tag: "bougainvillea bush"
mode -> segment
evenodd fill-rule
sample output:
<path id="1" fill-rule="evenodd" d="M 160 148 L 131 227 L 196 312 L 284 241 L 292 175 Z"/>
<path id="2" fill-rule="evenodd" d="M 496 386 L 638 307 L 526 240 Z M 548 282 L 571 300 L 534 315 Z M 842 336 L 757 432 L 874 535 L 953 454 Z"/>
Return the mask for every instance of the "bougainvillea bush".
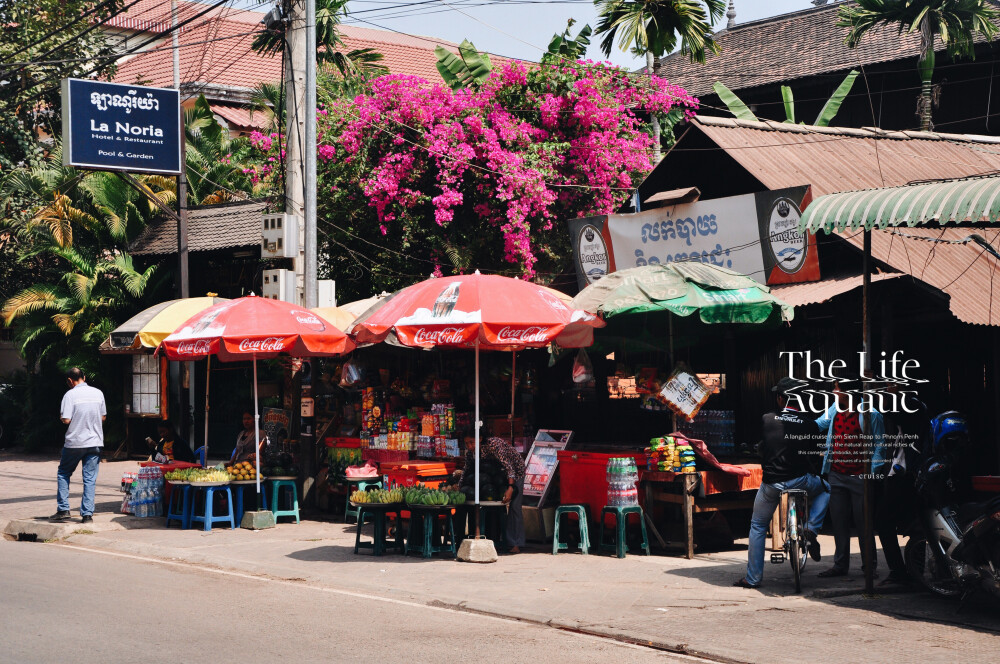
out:
<path id="1" fill-rule="evenodd" d="M 338 281 L 339 300 L 396 288 L 432 274 L 447 274 L 476 268 L 546 282 L 569 266 L 570 252 L 565 220 L 615 210 L 650 169 L 652 139 L 645 123 L 653 112 L 668 122 L 694 114 L 698 102 L 681 88 L 656 77 L 638 76 L 608 65 L 584 62 L 558 66 L 509 62 L 494 69 L 490 78 L 477 89 L 451 90 L 444 85 L 405 75 L 386 75 L 372 81 L 369 91 L 352 99 L 327 98 L 318 114 L 319 226 L 327 268 Z"/>

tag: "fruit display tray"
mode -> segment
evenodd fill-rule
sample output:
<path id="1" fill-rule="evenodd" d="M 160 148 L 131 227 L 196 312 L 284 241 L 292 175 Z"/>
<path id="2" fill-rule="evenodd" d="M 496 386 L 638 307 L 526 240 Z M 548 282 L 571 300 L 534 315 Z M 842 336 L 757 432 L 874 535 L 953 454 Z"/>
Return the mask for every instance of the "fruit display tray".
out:
<path id="1" fill-rule="evenodd" d="M 232 483 L 228 481 L 214 481 L 210 482 L 194 481 L 190 482 L 190 485 L 196 487 L 202 487 L 221 486 L 226 485 Z"/>

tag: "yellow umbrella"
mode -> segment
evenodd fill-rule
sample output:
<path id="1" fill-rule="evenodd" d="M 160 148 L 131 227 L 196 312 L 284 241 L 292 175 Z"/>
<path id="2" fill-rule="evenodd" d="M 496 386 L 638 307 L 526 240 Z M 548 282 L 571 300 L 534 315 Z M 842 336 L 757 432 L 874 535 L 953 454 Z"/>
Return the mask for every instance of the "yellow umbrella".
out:
<path id="1" fill-rule="evenodd" d="M 318 307 L 311 310 L 340 330 L 346 330 L 349 325 L 353 322 L 357 315 L 348 311 L 341 307 Z"/>
<path id="2" fill-rule="evenodd" d="M 109 341 L 111 350 L 131 350 L 156 349 L 164 338 L 172 333 L 190 318 L 201 311 L 227 299 L 211 296 L 186 298 L 162 302 L 137 314 L 111 332 Z"/>

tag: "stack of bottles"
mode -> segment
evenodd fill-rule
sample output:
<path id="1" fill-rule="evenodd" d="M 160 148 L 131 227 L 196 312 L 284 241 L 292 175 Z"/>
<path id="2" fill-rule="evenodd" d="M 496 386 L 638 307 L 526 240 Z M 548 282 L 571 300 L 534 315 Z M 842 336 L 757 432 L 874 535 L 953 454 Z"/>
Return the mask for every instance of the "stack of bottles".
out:
<path id="1" fill-rule="evenodd" d="M 685 439 L 668 436 L 651 439 L 650 444 L 645 450 L 647 457 L 647 469 L 684 473 L 695 473 L 695 451 Z"/>
<path id="2" fill-rule="evenodd" d="M 142 467 L 138 472 L 130 492 L 131 498 L 130 504 L 132 515 L 141 518 L 163 516 L 163 490 L 164 484 L 162 472 L 159 467 Z"/>
<path id="3" fill-rule="evenodd" d="M 693 421 L 682 424 L 680 429 L 683 433 L 691 438 L 705 441 L 711 451 L 716 455 L 735 454 L 735 412 L 730 410 L 703 410 L 699 411 Z"/>
<path id="4" fill-rule="evenodd" d="M 442 436 L 418 436 L 416 446 L 417 458 L 430 458 L 459 457 L 461 453 L 458 440 L 453 438 L 446 438 Z"/>
<path id="5" fill-rule="evenodd" d="M 122 474 L 120 491 L 124 494 L 120 511 L 124 514 L 132 514 L 132 491 L 133 485 L 136 481 L 138 473 L 133 471 L 127 471 Z"/>
<path id="6" fill-rule="evenodd" d="M 608 488 L 607 505 L 613 507 L 621 507 L 634 506 L 638 504 L 638 493 L 636 485 L 638 481 L 638 472 L 634 457 L 610 457 L 607 462 L 607 476 Z"/>

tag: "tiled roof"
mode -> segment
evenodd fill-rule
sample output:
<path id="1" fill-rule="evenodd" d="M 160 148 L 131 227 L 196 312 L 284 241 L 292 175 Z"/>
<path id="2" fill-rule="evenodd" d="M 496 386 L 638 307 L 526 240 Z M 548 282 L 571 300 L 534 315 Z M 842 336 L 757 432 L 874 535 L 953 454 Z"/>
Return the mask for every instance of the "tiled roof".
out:
<path id="1" fill-rule="evenodd" d="M 253 34 L 264 17 L 262 13 L 228 9 L 224 14 L 220 9 L 196 20 L 179 32 L 181 83 L 208 86 L 249 90 L 261 82 L 277 82 L 281 77 L 281 56 L 265 57 L 252 51 Z M 435 64 L 434 48 L 439 44 L 457 53 L 457 44 L 440 39 L 402 35 L 393 32 L 343 25 L 340 29 L 346 51 L 370 47 L 385 56 L 381 63 L 393 73 L 416 75 L 433 82 L 441 80 Z M 167 39 L 158 47 L 141 53 L 121 62 L 114 80 L 125 83 L 143 81 L 155 86 L 171 86 L 173 82 L 171 42 Z M 122 21 L 127 21 L 137 10 L 145 8 L 144 12 L 136 15 L 150 22 L 151 30 L 158 31 L 164 20 L 169 24 L 169 3 L 162 0 L 145 0 L 126 14 Z M 188 16 L 203 10 L 205 5 L 181 1 L 180 6 Z M 158 15 L 145 5 L 165 7 L 166 19 L 150 20 Z"/>
<path id="2" fill-rule="evenodd" d="M 220 116 L 233 128 L 241 129 L 245 128 L 262 129 L 267 126 L 267 119 L 264 113 L 256 112 L 252 117 L 249 109 L 245 107 L 219 103 L 212 103 L 210 106 L 212 112 Z"/>
<path id="3" fill-rule="evenodd" d="M 265 203 L 253 201 L 201 207 L 189 210 L 188 217 L 189 252 L 210 251 L 224 248 L 261 245 L 261 217 L 265 208 Z M 177 251 L 177 223 L 172 219 L 162 217 L 152 223 L 134 243 L 130 249 L 135 255 L 159 255 L 172 254 Z"/>
<path id="4" fill-rule="evenodd" d="M 869 128 L 858 129 L 825 127 L 698 116 L 692 122 L 694 130 L 701 131 L 769 189 L 811 184 L 813 196 L 843 191 L 901 185 L 918 180 L 965 177 L 1000 171 L 1000 137 L 993 137 L 925 132 L 891 132 Z M 659 168 L 676 169 L 683 156 L 673 158 L 669 153 L 649 177 L 652 179 Z"/>
<path id="5" fill-rule="evenodd" d="M 687 56 L 676 54 L 663 58 L 659 75 L 697 95 L 712 94 L 714 81 L 721 81 L 732 89 L 737 90 L 792 80 L 803 77 L 841 72 L 860 66 L 918 57 L 919 51 L 919 35 L 915 33 L 900 34 L 895 27 L 880 28 L 866 35 L 855 49 L 849 48 L 843 43 L 848 29 L 835 26 L 841 2 L 741 24 L 715 34 L 715 40 L 722 50 L 718 55 L 708 54 L 704 64 L 691 63 Z"/>

